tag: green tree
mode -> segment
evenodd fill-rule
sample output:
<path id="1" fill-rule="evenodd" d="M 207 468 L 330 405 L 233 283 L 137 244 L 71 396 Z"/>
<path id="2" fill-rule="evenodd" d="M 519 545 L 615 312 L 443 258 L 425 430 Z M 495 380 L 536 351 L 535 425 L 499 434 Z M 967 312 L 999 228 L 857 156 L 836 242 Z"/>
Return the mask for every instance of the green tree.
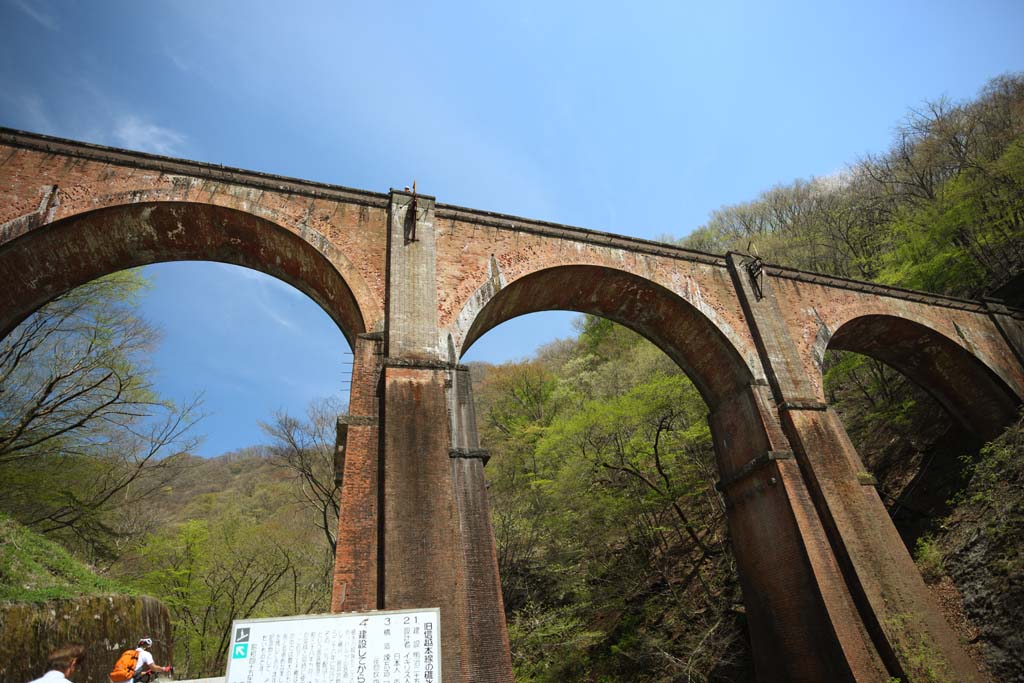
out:
<path id="1" fill-rule="evenodd" d="M 725 551 L 724 507 L 713 485 L 715 469 L 704 403 L 693 386 L 661 351 L 632 332 L 598 317 L 580 318 L 578 341 L 543 350 L 536 360 L 487 368 L 476 386 L 484 439 L 493 456 L 489 466 L 491 501 L 517 681 L 604 680 L 669 681 L 684 676 L 700 681 L 713 668 L 725 666 L 744 651 L 742 632 L 734 608 L 739 596 L 730 554 Z"/>
<path id="2" fill-rule="evenodd" d="M 196 443 L 189 433 L 197 418 L 195 401 L 181 407 L 159 398 L 153 390 L 148 358 L 160 336 L 137 312 L 137 301 L 146 283 L 136 271 L 124 271 L 91 282 L 62 295 L 26 319 L 0 343 L 0 506 L 26 525 L 95 552 L 110 553 L 120 525 L 140 522 L 133 514 L 137 502 L 160 488 L 174 473 L 179 456 Z"/>
<path id="3" fill-rule="evenodd" d="M 293 474 L 298 485 L 295 496 L 300 503 L 315 514 L 316 525 L 323 535 L 332 558 L 335 554 L 340 502 L 340 485 L 335 473 L 336 426 L 338 418 L 346 409 L 337 399 L 322 399 L 309 403 L 305 422 L 282 412 L 276 414 L 270 423 L 261 423 L 262 430 L 273 440 L 269 450 L 271 461 L 277 466 Z"/>
<path id="4" fill-rule="evenodd" d="M 175 516 L 177 521 L 154 531 L 114 568 L 139 590 L 161 598 L 170 609 L 175 637 L 175 663 L 190 676 L 223 675 L 231 624 L 234 619 L 325 612 L 329 607 L 332 558 L 325 550 L 326 543 L 314 523 L 317 514 L 294 500 L 295 479 L 278 477 L 280 471 L 266 452 L 251 452 L 229 455 L 195 466 L 205 472 L 205 480 L 218 479 L 215 489 L 192 497 Z"/>

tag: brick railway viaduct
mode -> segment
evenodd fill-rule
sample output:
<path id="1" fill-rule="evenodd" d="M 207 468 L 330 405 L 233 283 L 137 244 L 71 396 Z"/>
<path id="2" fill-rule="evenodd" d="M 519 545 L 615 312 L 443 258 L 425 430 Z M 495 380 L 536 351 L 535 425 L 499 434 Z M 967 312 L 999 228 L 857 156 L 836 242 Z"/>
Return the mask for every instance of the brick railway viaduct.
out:
<path id="1" fill-rule="evenodd" d="M 78 285 L 117 270 L 161 261 L 210 260 L 246 266 L 280 278 L 310 296 L 333 318 L 354 349 L 350 415 L 338 419 L 342 510 L 333 594 L 334 611 L 441 606 L 445 683 L 493 683 L 513 680 L 484 477 L 486 454 L 478 445 L 468 372 L 458 359 L 483 333 L 514 316 L 558 308 L 600 315 L 632 328 L 659 346 L 685 370 L 706 399 L 760 681 L 916 681 L 913 654 L 923 650 L 956 681 L 981 680 L 931 598 L 836 414 L 824 402 L 820 361 L 827 348 L 856 351 L 889 363 L 928 390 L 953 416 L 983 437 L 992 437 L 1015 418 L 1024 393 L 1024 314 L 997 304 L 930 295 L 761 264 L 739 253 L 717 256 L 636 239 L 452 206 L 406 192 L 375 193 L 118 150 L 0 128 L 0 337 L 48 300 Z"/>

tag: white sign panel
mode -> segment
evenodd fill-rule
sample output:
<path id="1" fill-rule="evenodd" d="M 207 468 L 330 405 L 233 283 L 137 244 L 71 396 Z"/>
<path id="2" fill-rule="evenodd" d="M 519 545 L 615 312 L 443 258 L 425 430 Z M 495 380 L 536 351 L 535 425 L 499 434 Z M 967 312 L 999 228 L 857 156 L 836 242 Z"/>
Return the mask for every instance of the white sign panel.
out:
<path id="1" fill-rule="evenodd" d="M 441 683 L 440 632 L 440 610 L 430 609 L 301 616 L 285 618 L 237 620 L 233 623 L 226 678 L 227 683 Z"/>

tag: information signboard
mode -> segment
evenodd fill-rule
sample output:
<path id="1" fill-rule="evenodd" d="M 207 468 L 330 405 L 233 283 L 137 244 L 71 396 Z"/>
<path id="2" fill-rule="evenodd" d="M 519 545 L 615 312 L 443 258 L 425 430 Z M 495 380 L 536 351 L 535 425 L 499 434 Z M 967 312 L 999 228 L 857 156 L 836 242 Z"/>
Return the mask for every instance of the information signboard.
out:
<path id="1" fill-rule="evenodd" d="M 297 616 L 284 618 L 234 620 L 225 683 L 441 683 L 440 630 L 440 610 L 427 609 Z"/>

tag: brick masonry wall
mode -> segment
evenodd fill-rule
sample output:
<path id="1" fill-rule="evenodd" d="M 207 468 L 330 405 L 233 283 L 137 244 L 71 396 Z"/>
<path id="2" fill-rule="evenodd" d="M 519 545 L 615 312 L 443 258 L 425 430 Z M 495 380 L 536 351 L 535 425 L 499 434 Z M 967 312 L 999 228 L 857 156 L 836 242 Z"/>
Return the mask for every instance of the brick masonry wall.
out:
<path id="1" fill-rule="evenodd" d="M 238 177 L 234 182 L 188 174 L 204 169 L 144 159 L 149 168 L 6 145 L 0 135 L 0 246 L 43 225 L 105 208 L 159 202 L 179 202 L 222 207 L 257 216 L 289 231 L 325 256 L 351 290 L 362 314 L 364 330 L 380 329 L 383 323 L 386 238 L 386 203 L 375 196 L 348 198 L 330 197 L 323 191 L 277 183 L 281 190 L 261 177 Z M 188 244 L 193 225 L 181 224 L 181 236 L 169 235 L 168 253 L 173 251 L 173 243 Z M 174 260 L 173 252 L 152 257 Z M 259 255 L 273 264 L 273 253 Z M 298 277 L 292 284 L 302 285 Z"/>
<path id="2" fill-rule="evenodd" d="M 456 349 L 461 355 L 469 328 L 482 304 L 475 296 L 496 274 L 505 288 L 533 273 L 561 266 L 588 265 L 631 274 L 657 284 L 680 297 L 698 311 L 736 348 L 738 353 L 756 368 L 757 362 L 743 313 L 722 260 L 709 257 L 703 261 L 682 258 L 683 251 L 676 257 L 632 251 L 625 247 L 596 244 L 566 235 L 558 237 L 478 224 L 464 218 L 460 220 L 440 217 L 435 220 L 438 261 L 438 323 L 450 332 Z M 598 280 L 587 284 L 599 291 L 602 283 Z"/>
<path id="3" fill-rule="evenodd" d="M 343 449 L 343 470 L 336 558 L 332 595 L 332 612 L 374 610 L 380 607 L 378 602 L 379 450 L 379 394 L 383 357 L 383 345 L 380 335 L 361 335 L 354 346 L 352 379 L 349 403 L 349 415 L 340 417 L 339 422 L 345 423 L 346 441 L 338 446 Z"/>
<path id="4" fill-rule="evenodd" d="M 1006 341 L 981 303 L 962 307 L 954 300 L 945 306 L 942 298 L 936 297 L 928 301 L 916 301 L 894 296 L 886 296 L 840 287 L 799 281 L 786 277 L 772 277 L 772 287 L 779 302 L 783 320 L 790 331 L 805 372 L 812 382 L 818 397 L 823 398 L 820 367 L 822 348 L 844 325 L 864 316 L 884 316 L 916 323 L 953 343 L 981 361 L 1019 395 L 1024 395 L 1024 369 L 1007 351 Z M 884 344 L 885 327 L 879 327 L 875 332 Z M 869 346 L 870 339 L 858 339 L 863 346 Z"/>

